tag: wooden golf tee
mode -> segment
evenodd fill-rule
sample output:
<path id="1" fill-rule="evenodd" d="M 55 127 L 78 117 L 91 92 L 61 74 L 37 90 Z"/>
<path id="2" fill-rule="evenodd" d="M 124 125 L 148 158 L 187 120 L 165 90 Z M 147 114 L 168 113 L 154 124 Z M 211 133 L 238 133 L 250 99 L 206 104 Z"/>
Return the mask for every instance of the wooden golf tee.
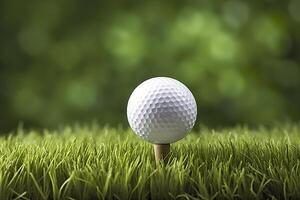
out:
<path id="1" fill-rule="evenodd" d="M 170 151 L 170 144 L 154 144 L 154 147 L 155 159 L 157 163 L 161 161 L 163 161 L 165 164 L 168 160 Z"/>

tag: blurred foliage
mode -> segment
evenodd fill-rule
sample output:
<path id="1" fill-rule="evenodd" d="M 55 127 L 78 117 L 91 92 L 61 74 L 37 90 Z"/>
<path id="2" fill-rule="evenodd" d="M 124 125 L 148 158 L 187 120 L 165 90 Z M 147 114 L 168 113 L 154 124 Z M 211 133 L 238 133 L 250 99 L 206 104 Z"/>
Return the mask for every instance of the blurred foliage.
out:
<path id="1" fill-rule="evenodd" d="M 126 124 L 126 103 L 133 89 L 142 81 L 153 76 L 170 76 L 182 81 L 191 89 L 197 99 L 199 111 L 199 122 L 212 126 L 232 125 L 237 123 L 258 124 L 269 124 L 275 121 L 300 119 L 300 4 L 298 0 L 284 1 L 239 1 L 235 0 L 225 1 L 216 0 L 210 1 L 115 1 L 91 1 L 49 0 L 37 1 L 1 0 L 0 5 L 0 128 L 5 129 L 15 127 L 19 121 L 24 121 L 25 125 L 39 127 L 51 127 L 70 122 L 96 119 L 105 124 Z"/>

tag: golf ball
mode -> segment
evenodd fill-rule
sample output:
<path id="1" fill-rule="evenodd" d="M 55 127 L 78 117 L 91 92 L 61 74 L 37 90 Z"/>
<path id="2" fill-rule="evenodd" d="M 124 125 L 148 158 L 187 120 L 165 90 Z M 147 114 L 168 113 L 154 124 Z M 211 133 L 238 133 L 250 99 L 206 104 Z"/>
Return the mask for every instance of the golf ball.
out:
<path id="1" fill-rule="evenodd" d="M 189 89 L 182 83 L 174 79 L 166 77 L 157 77 L 146 80 L 142 83 L 134 90 L 129 99 L 127 107 L 127 115 L 129 123 L 134 132 L 143 139 L 154 144 L 166 144 L 175 142 L 183 138 L 191 130 L 195 123 L 197 115 L 197 107 L 195 99 Z"/>

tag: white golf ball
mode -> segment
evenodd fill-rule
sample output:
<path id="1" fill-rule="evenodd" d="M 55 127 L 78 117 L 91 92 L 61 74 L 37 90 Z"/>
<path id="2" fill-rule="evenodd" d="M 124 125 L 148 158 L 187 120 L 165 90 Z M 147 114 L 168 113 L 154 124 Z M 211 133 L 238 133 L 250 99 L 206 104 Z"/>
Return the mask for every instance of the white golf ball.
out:
<path id="1" fill-rule="evenodd" d="M 127 109 L 127 115 L 130 126 L 136 134 L 145 140 L 155 144 L 166 144 L 175 142 L 183 138 L 191 130 L 195 123 L 197 115 L 197 107 L 195 99 L 189 89 L 182 83 L 174 79 L 166 77 L 156 77 L 145 81 L 142 83 L 134 90 L 129 99 Z"/>

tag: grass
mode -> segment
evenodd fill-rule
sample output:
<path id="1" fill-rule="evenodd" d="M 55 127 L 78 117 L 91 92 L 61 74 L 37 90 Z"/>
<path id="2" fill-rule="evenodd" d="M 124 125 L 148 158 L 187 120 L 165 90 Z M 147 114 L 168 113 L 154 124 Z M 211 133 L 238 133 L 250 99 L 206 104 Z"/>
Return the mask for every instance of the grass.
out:
<path id="1" fill-rule="evenodd" d="M 261 128 L 254 130 L 243 128 L 226 129 L 219 131 L 203 129 L 198 133 L 189 134 L 185 139 L 171 146 L 172 152 L 171 158 L 168 164 L 156 165 L 151 144 L 142 141 L 129 130 L 106 128 L 100 128 L 96 126 L 84 127 L 67 127 L 59 131 L 24 131 L 20 129 L 17 134 L 0 137 L 0 199 L 126 199 L 300 199 L 300 125 L 289 125 L 284 127 L 271 129 Z"/>

